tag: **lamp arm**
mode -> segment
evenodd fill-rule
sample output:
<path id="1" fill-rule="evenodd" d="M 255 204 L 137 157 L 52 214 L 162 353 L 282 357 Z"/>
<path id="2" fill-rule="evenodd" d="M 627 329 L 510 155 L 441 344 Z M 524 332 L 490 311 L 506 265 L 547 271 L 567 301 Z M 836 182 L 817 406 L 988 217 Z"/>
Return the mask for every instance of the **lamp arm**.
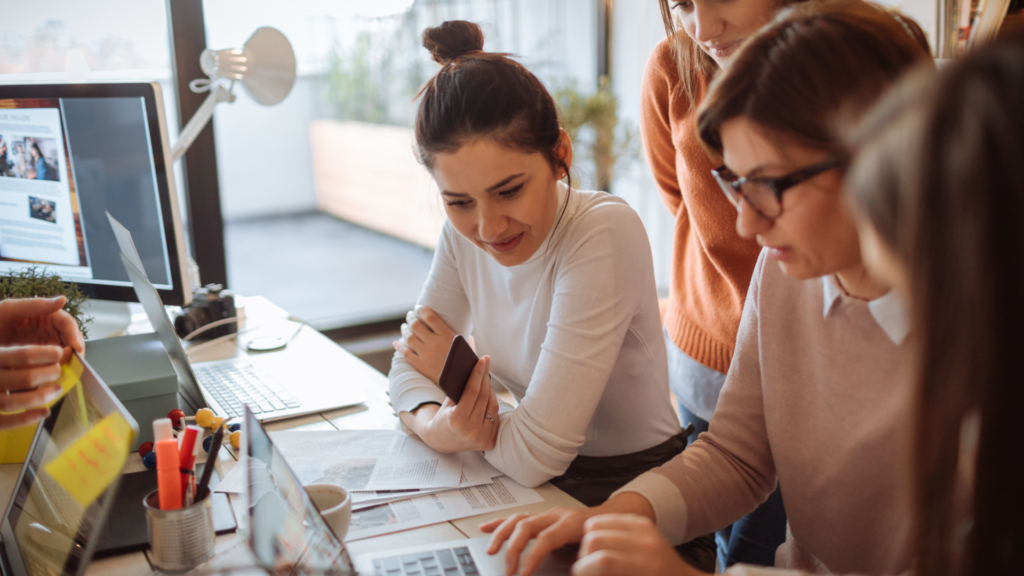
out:
<path id="1" fill-rule="evenodd" d="M 188 123 L 181 131 L 172 151 L 172 162 L 176 161 L 182 157 L 203 129 L 212 116 L 216 104 L 225 101 L 234 101 L 234 96 L 230 89 L 226 89 L 219 84 L 215 84 L 210 94 L 195 113 Z"/>

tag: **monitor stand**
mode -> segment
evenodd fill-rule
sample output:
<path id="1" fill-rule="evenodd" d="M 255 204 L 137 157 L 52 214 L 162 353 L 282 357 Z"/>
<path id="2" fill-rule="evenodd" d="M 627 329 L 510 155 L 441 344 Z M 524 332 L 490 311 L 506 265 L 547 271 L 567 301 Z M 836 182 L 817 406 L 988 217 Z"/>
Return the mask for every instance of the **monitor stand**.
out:
<path id="1" fill-rule="evenodd" d="M 90 340 L 109 337 L 123 333 L 131 321 L 131 313 L 128 302 L 121 302 L 89 299 L 83 306 L 83 310 L 87 317 L 93 317 L 87 324 L 88 336 Z"/>

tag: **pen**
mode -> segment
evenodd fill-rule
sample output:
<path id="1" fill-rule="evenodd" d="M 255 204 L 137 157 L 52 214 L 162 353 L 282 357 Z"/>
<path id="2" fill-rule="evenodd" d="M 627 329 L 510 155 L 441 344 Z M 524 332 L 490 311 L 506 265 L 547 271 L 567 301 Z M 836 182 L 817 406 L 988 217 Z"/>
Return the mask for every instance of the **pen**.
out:
<path id="1" fill-rule="evenodd" d="M 181 508 L 182 503 L 181 480 L 177 442 L 173 437 L 156 443 L 158 491 L 160 510 L 172 510 Z"/>
<path id="2" fill-rule="evenodd" d="M 201 479 L 196 491 L 196 498 L 199 499 L 205 498 L 208 491 L 208 487 L 223 439 L 224 431 L 223 427 L 219 427 L 213 436 L 210 449 Z"/>
<path id="3" fill-rule="evenodd" d="M 196 426 L 188 426 L 181 435 L 182 438 L 180 446 L 179 459 L 181 479 L 181 490 L 183 495 L 186 493 L 194 473 L 193 468 L 195 457 L 195 445 L 197 441 L 198 435 L 202 433 L 202 429 Z"/>
<path id="4" fill-rule="evenodd" d="M 193 463 L 190 476 L 190 486 L 192 490 L 193 498 L 196 494 L 196 490 L 197 486 L 196 481 L 195 462 L 202 447 L 202 434 L 199 434 L 196 439 L 194 448 L 192 461 Z"/>

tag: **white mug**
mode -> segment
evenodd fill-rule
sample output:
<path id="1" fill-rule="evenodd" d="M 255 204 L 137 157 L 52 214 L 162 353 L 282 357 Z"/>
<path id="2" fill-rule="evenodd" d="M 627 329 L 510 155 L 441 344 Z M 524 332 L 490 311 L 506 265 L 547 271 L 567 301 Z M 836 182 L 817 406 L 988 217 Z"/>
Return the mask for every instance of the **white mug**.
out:
<path id="1" fill-rule="evenodd" d="M 304 487 L 314 505 L 340 542 L 343 542 L 348 530 L 352 513 L 352 504 L 350 495 L 346 489 L 332 484 L 309 484 Z"/>

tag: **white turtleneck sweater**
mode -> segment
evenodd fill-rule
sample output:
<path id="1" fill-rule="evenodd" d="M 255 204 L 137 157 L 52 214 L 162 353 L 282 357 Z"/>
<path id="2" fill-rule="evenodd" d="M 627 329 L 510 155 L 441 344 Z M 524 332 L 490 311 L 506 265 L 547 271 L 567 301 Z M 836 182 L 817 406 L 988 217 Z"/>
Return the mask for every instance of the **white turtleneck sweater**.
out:
<path id="1" fill-rule="evenodd" d="M 669 400 L 666 353 L 661 327 L 649 241 L 639 216 L 622 200 L 605 193 L 568 190 L 560 184 L 560 200 L 569 195 L 564 213 L 535 254 L 520 266 L 504 267 L 445 222 L 431 270 L 418 303 L 433 308 L 456 333 L 474 336 L 477 354 L 491 356 L 491 377 L 504 385 L 518 401 L 518 407 L 502 405 L 496 446 L 483 454 L 493 466 L 523 485 L 536 486 L 564 473 L 576 456 L 614 456 L 638 452 L 657 445 L 679 432 L 680 426 Z M 389 377 L 391 401 L 396 412 L 410 411 L 424 402 L 443 402 L 445 394 L 396 352 Z"/>

